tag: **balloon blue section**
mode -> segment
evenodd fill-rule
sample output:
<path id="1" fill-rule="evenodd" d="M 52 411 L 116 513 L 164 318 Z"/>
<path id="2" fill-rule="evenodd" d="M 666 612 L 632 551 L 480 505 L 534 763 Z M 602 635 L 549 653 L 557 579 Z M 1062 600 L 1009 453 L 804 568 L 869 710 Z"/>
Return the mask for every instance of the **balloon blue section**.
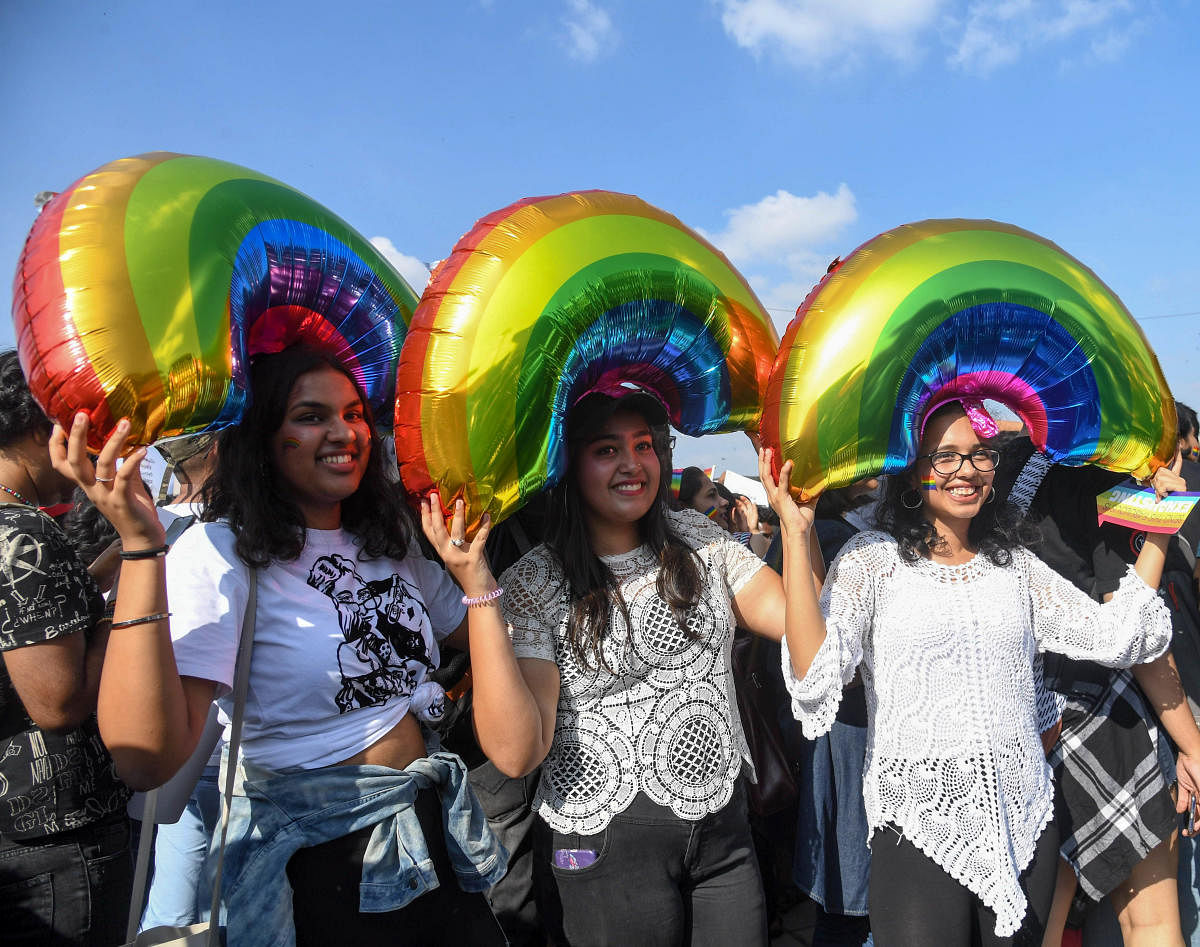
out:
<path id="1" fill-rule="evenodd" d="M 378 424 L 391 427 L 397 357 L 406 329 L 397 303 L 373 269 L 347 245 L 321 229 L 294 220 L 276 219 L 257 224 L 244 238 L 234 260 L 230 297 L 234 387 L 217 420 L 207 428 L 213 430 L 238 422 L 248 397 L 248 343 L 253 327 L 271 307 L 294 306 L 317 313 L 345 340 L 346 346 L 330 353 L 343 358 L 352 354 L 361 372 L 359 377 Z"/>
<path id="2" fill-rule="evenodd" d="M 1047 455 L 1056 463 L 1080 465 L 1089 461 L 1096 452 L 1101 426 L 1099 394 L 1088 356 L 1073 336 L 1048 313 L 1012 302 L 993 302 L 973 306 L 955 313 L 929 334 L 913 356 L 899 388 L 891 426 L 884 473 L 896 473 L 911 465 L 919 449 L 920 422 L 930 401 L 948 382 L 962 375 L 980 372 L 1000 372 L 1019 380 L 1038 394 L 1047 415 Z M 998 385 L 996 389 L 983 395 L 1016 411 L 1014 390 Z"/>
<path id="3" fill-rule="evenodd" d="M 640 298 L 606 310 L 580 334 L 564 366 L 554 400 L 548 440 L 549 452 L 546 487 L 559 483 L 567 466 L 566 417 L 572 405 L 603 379 L 607 385 L 619 380 L 633 383 L 657 395 L 671 414 L 671 424 L 680 431 L 693 436 L 717 432 L 727 422 L 732 402 L 725 355 L 719 343 L 709 334 L 704 322 L 675 301 Z"/>

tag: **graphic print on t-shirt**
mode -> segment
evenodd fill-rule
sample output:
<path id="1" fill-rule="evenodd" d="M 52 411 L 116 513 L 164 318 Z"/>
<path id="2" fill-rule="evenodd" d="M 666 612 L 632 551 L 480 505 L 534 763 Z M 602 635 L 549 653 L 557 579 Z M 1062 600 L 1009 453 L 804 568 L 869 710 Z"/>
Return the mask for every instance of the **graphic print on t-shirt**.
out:
<path id="1" fill-rule="evenodd" d="M 319 557 L 307 577 L 308 584 L 330 598 L 336 606 L 344 642 L 339 645 L 337 655 L 342 684 L 335 700 L 341 714 L 357 708 L 381 705 L 396 696 L 409 697 L 424 678 L 426 670 L 433 670 L 425 641 L 430 627 L 428 613 L 417 588 L 396 574 L 384 579 L 367 581 L 357 572 L 351 559 L 337 553 Z"/>

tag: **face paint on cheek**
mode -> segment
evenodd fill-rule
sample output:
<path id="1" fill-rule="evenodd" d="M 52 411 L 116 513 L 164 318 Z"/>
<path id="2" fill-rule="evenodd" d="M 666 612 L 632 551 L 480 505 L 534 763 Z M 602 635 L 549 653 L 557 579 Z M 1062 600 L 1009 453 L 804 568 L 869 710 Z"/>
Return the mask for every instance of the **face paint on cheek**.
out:
<path id="1" fill-rule="evenodd" d="M 937 483 L 932 474 L 930 474 L 923 478 L 921 484 L 924 491 L 935 491 L 937 488 Z"/>
<path id="2" fill-rule="evenodd" d="M 301 446 L 299 439 L 292 437 L 286 437 L 283 441 L 282 445 L 284 450 L 293 449 L 299 449 Z"/>
<path id="3" fill-rule="evenodd" d="M 711 519 L 715 519 L 718 512 L 718 507 L 715 505 L 706 510 L 704 513 L 705 516 Z"/>

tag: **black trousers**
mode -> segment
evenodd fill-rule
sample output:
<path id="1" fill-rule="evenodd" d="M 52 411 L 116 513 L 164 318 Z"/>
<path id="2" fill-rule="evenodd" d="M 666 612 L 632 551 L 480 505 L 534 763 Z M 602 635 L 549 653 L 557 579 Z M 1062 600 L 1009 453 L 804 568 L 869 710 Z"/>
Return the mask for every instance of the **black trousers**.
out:
<path id="1" fill-rule="evenodd" d="M 571 947 L 604 947 L 635 944 L 639 947 L 718 947 L 766 945 L 767 930 L 762 884 L 749 826 L 744 789 L 740 783 L 731 802 L 718 812 L 694 822 L 684 821 L 639 793 L 628 809 L 615 816 L 602 832 L 591 835 L 553 832 L 551 857 L 562 905 L 564 929 Z"/>
<path id="2" fill-rule="evenodd" d="M 995 933 L 996 916 L 979 898 L 947 873 L 891 826 L 876 830 L 872 838 L 869 905 L 871 930 L 876 947 L 1039 947 L 1050 910 L 1057 870 L 1059 833 L 1053 820 L 1038 838 L 1033 859 L 1019 879 L 1029 904 L 1022 927 L 1011 937 L 998 937 Z"/>
<path id="3" fill-rule="evenodd" d="M 293 909 L 297 947 L 320 947 L 343 943 L 363 947 L 373 944 L 463 947 L 467 945 L 503 945 L 507 942 L 482 892 L 468 894 L 460 889 L 447 852 L 442 822 L 441 803 L 434 789 L 419 791 L 415 806 L 439 881 L 439 887 L 422 895 L 398 911 L 382 913 L 359 913 L 359 890 L 363 860 L 374 826 L 319 845 L 299 849 L 288 862 L 287 875 L 293 889 Z"/>

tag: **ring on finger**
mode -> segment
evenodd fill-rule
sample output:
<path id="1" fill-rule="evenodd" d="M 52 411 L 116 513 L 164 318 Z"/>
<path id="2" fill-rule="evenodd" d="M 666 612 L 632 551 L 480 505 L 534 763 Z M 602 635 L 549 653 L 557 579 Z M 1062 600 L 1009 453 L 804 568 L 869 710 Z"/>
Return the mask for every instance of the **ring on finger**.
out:
<path id="1" fill-rule="evenodd" d="M 97 476 L 94 478 L 96 482 L 105 483 L 109 483 L 114 481 L 116 477 L 109 477 L 107 478 Z"/>
<path id="2" fill-rule="evenodd" d="M 465 539 L 461 538 L 451 538 L 450 543 L 457 548 L 463 548 L 466 544 Z"/>

